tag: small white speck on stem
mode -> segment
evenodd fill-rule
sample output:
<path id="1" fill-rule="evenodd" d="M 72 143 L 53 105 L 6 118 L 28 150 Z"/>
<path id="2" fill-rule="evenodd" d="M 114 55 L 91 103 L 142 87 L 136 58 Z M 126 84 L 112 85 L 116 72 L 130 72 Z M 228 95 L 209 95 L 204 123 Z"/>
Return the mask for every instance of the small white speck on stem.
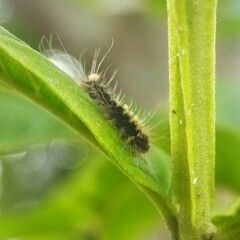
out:
<path id="1" fill-rule="evenodd" d="M 198 181 L 198 177 L 195 177 L 193 181 L 193 185 L 196 185 Z"/>

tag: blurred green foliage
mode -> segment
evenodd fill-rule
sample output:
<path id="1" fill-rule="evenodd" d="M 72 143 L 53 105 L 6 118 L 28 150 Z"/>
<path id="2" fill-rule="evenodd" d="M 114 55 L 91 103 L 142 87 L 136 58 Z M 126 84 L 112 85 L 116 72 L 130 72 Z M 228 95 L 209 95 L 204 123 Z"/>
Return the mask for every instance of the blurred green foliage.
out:
<path id="1" fill-rule="evenodd" d="M 5 92 L 1 92 L 1 126 L 1 146 L 3 151 L 1 159 L 2 165 L 2 171 L 1 175 L 2 183 L 1 192 L 2 190 L 1 208 L 2 214 L 0 222 L 1 229 L 0 234 L 0 239 L 6 239 L 10 237 L 22 236 L 26 239 L 123 239 L 135 239 L 143 234 L 150 235 L 149 229 L 156 229 L 160 226 L 159 217 L 154 208 L 142 193 L 114 166 L 108 162 L 98 153 L 92 149 L 83 163 L 73 169 L 66 167 L 60 166 L 51 161 L 49 154 L 43 159 L 37 159 L 44 162 L 37 167 L 30 169 L 29 165 L 21 166 L 19 162 L 24 160 L 23 164 L 28 164 L 31 159 L 26 162 L 24 158 L 12 160 L 5 157 L 9 154 L 17 153 L 22 149 L 29 151 L 31 143 L 46 143 L 53 138 L 64 138 L 68 141 L 79 138 L 69 129 L 38 107 L 20 97 Z M 80 148 L 79 144 L 73 148 Z M 121 234 L 117 231 L 121 227 Z M 71 157 L 67 151 L 67 157 Z M 40 149 L 40 153 L 45 149 Z"/>

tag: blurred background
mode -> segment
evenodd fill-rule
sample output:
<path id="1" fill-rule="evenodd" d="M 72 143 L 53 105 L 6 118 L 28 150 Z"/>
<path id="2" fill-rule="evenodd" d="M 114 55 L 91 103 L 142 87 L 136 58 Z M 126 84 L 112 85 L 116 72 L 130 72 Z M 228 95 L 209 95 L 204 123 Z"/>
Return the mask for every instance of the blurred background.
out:
<path id="1" fill-rule="evenodd" d="M 77 135 L 45 111 L 23 97 L 4 91 L 0 91 L 0 215 L 0 239 L 90 239 L 134 239 L 147 240 L 170 239 L 169 233 L 165 230 L 161 217 L 143 193 L 113 165 Z M 169 139 L 168 127 L 166 123 L 168 119 L 168 58 L 166 2 L 159 0 L 51 0 L 0 0 L 0 24 L 38 51 L 42 36 L 49 37 L 51 33 L 57 33 L 67 51 L 76 58 L 85 50 L 84 57 L 89 70 L 95 48 L 101 47 L 103 55 L 110 46 L 112 36 L 114 40 L 114 46 L 104 62 L 104 66 L 112 65 L 111 70 L 118 69 L 116 79 L 119 83 L 119 88 L 142 109 L 153 111 L 158 107 L 163 120 L 159 130 L 165 139 Z M 221 0 L 218 5 L 216 85 L 217 117 L 216 208 L 225 206 L 239 194 L 240 184 L 240 112 L 239 108 L 240 96 L 240 43 L 240 2 L 236 0 Z M 55 48 L 62 48 L 57 40 L 53 42 Z M 169 154 L 169 145 L 165 144 L 165 152 Z"/>

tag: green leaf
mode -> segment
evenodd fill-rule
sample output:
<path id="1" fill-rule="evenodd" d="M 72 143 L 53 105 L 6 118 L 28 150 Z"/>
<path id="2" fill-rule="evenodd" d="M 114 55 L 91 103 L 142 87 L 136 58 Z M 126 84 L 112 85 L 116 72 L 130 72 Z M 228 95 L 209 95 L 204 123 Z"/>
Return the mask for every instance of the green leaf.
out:
<path id="1" fill-rule="evenodd" d="M 214 78 L 215 60 L 215 36 L 216 14 L 216 0 L 191 1 L 187 0 L 180 1 L 174 0 L 168 0 L 169 28 L 170 101 L 170 109 L 171 147 L 173 166 L 173 185 L 177 203 L 179 206 L 178 218 L 179 230 L 179 239 L 203 239 L 203 236 L 211 236 L 212 228 L 210 221 L 211 210 L 213 202 L 214 190 L 214 172 L 215 150 L 215 102 L 214 98 L 215 90 Z"/>
<path id="2" fill-rule="evenodd" d="M 159 208 L 164 210 L 164 214 L 169 225 L 173 226 L 175 220 L 170 198 L 168 199 L 171 183 L 171 163 L 168 155 L 161 154 L 161 150 L 153 146 L 151 151 L 143 157 L 134 157 L 133 153 L 125 147 L 125 144 L 114 127 L 107 121 L 98 107 L 85 91 L 76 85 L 68 76 L 55 66 L 49 62 L 46 58 L 15 37 L 4 29 L 0 27 L 0 51 L 1 59 L 0 78 L 11 87 L 19 91 L 46 109 L 76 131 L 85 137 L 91 143 L 111 157 L 116 165 L 144 190 L 150 198 Z M 161 171 L 155 171 L 156 164 Z"/>
<path id="3" fill-rule="evenodd" d="M 214 239 L 219 240 L 238 240 L 240 235 L 239 221 L 240 217 L 240 198 L 239 198 L 226 209 L 218 212 L 213 216 L 212 220 L 216 227 L 217 227 L 217 231 L 216 235 Z"/>

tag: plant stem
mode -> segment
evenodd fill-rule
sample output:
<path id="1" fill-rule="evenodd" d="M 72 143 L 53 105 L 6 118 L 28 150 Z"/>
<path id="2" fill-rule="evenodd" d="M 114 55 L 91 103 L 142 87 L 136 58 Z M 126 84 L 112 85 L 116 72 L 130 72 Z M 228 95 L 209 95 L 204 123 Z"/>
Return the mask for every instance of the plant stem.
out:
<path id="1" fill-rule="evenodd" d="M 212 232 L 212 227 L 210 221 L 210 215 L 213 201 L 214 189 L 214 171 L 215 149 L 215 85 L 214 81 L 215 73 L 215 36 L 216 14 L 216 0 L 168 0 L 169 34 L 169 55 L 170 77 L 170 105 L 171 143 L 173 167 L 173 188 L 178 208 L 178 238 L 186 240 L 191 239 L 208 239 Z"/>

